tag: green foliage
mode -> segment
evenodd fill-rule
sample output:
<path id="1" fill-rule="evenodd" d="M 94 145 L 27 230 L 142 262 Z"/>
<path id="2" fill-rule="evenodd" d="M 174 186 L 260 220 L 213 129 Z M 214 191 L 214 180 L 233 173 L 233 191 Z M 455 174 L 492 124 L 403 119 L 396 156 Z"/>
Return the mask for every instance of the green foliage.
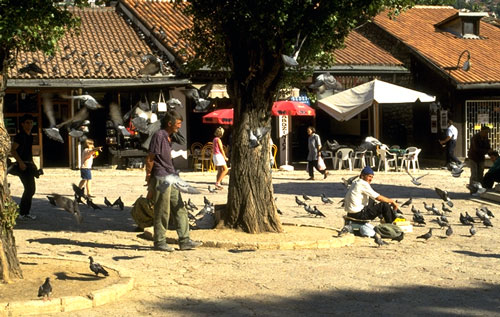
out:
<path id="1" fill-rule="evenodd" d="M 48 53 L 53 52 L 57 42 L 64 34 L 68 28 L 74 28 L 78 26 L 79 22 L 65 6 L 56 5 L 54 1 L 50 0 L 0 0 L 0 47 L 6 52 L 11 54 L 18 50 L 31 51 L 41 50 Z M 84 1 L 82 0 L 74 0 L 75 5 L 82 6 Z"/>
<path id="2" fill-rule="evenodd" d="M 448 6 L 452 6 L 456 5 L 457 1 L 455 0 L 415 0 L 415 4 L 418 5 L 435 5 Z"/>
<path id="3" fill-rule="evenodd" d="M 16 223 L 16 220 L 18 216 L 18 210 L 19 208 L 16 202 L 14 201 L 9 197 L 8 197 L 4 204 L 2 212 L 0 214 L 0 226 L 1 230 L 8 230 L 13 229 Z"/>

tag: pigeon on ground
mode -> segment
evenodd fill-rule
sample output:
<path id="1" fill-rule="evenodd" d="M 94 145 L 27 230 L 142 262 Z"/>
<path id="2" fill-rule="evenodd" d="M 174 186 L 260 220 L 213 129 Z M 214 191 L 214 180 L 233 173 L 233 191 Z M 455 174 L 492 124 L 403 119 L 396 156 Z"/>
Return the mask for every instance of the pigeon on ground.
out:
<path id="1" fill-rule="evenodd" d="M 430 212 L 432 212 L 432 206 L 427 205 L 427 204 L 424 200 L 423 205 L 424 205 L 424 209 L 425 209 Z"/>
<path id="2" fill-rule="evenodd" d="M 405 235 L 404 232 L 400 232 L 402 233 L 397 237 L 391 239 L 391 241 L 396 241 L 400 242 L 404 239 Z"/>
<path id="3" fill-rule="evenodd" d="M 339 237 L 347 233 L 353 233 L 353 229 L 351 225 L 344 225 L 344 226 L 338 233 L 338 235 Z"/>
<path id="4" fill-rule="evenodd" d="M 121 196 L 120 196 L 113 202 L 112 206 L 118 206 L 123 212 L 124 208 L 124 204 L 122 200 L 121 201 Z"/>
<path id="5" fill-rule="evenodd" d="M 326 196 L 323 192 L 321 195 L 321 201 L 325 204 L 333 204 L 333 202 L 330 198 L 326 197 Z"/>
<path id="6" fill-rule="evenodd" d="M 446 231 L 446 236 L 448 236 L 448 237 L 452 235 L 453 233 L 452 227 L 450 226 L 449 225 Z"/>
<path id="7" fill-rule="evenodd" d="M 406 173 L 411 177 L 411 181 L 414 185 L 419 186 L 421 185 L 421 182 L 419 180 L 425 176 L 427 176 L 429 173 L 422 175 L 418 177 L 414 177 L 410 174 L 408 169 L 406 169 Z"/>
<path id="8" fill-rule="evenodd" d="M 450 199 L 448 195 L 448 192 L 444 190 L 438 189 L 440 188 L 435 187 L 435 190 L 439 197 L 445 202 L 446 202 L 449 207 L 453 207 L 453 203 Z"/>
<path id="9" fill-rule="evenodd" d="M 406 207 L 411 205 L 412 203 L 412 197 L 409 198 L 409 199 L 399 206 L 402 207 Z"/>
<path id="10" fill-rule="evenodd" d="M 440 212 L 438 208 L 436 208 L 434 203 L 432 203 L 431 210 L 433 214 L 438 216 L 442 216 L 443 214 L 444 213 Z"/>
<path id="11" fill-rule="evenodd" d="M 482 210 L 487 213 L 487 214 L 490 218 L 494 218 L 495 217 L 491 210 L 488 209 L 488 207 L 484 206 L 480 208 L 482 209 L 480 210 Z"/>
<path id="12" fill-rule="evenodd" d="M 493 226 L 490 219 L 486 217 L 483 219 L 483 224 L 487 227 L 493 227 Z"/>
<path id="13" fill-rule="evenodd" d="M 102 210 L 102 208 L 93 202 L 91 198 L 89 197 L 87 197 L 86 202 L 87 206 L 93 209 L 94 210 L 98 210 L 96 209 Z"/>
<path id="14" fill-rule="evenodd" d="M 74 99 L 81 100 L 86 107 L 91 110 L 96 110 L 102 107 L 93 96 L 86 94 L 82 95 L 75 95 L 71 96 L 65 95 L 61 95 L 62 98 L 67 99 Z"/>
<path id="15" fill-rule="evenodd" d="M 471 224 L 471 226 L 469 230 L 470 235 L 471 237 L 475 235 L 477 231 L 475 227 L 474 228 L 474 224 Z"/>
<path id="16" fill-rule="evenodd" d="M 190 198 L 189 197 L 187 204 L 190 208 L 194 210 L 198 210 L 198 207 L 192 202 Z"/>
<path id="17" fill-rule="evenodd" d="M 270 131 L 270 127 L 257 127 L 254 133 L 250 128 L 249 133 L 249 147 L 251 148 L 255 148 L 260 145 L 260 142 L 266 134 Z"/>
<path id="18" fill-rule="evenodd" d="M 79 187 L 75 184 L 73 182 L 72 186 L 75 196 L 78 196 L 80 198 L 87 198 L 87 197 L 84 192 L 84 189 Z"/>
<path id="19" fill-rule="evenodd" d="M 204 198 L 204 205 L 210 205 L 211 203 L 207 198 L 206 196 L 202 197 Z"/>
<path id="20" fill-rule="evenodd" d="M 422 225 L 426 225 L 426 223 L 423 215 L 419 213 L 415 213 L 413 216 L 413 221 L 418 224 Z"/>
<path id="21" fill-rule="evenodd" d="M 306 201 L 312 200 L 308 195 L 304 194 L 302 194 L 303 199 Z"/>
<path id="22" fill-rule="evenodd" d="M 182 180 L 178 174 L 168 174 L 170 175 L 159 177 L 156 178 L 160 181 L 160 185 L 158 185 L 157 189 L 162 193 L 164 193 L 167 188 L 172 185 L 173 186 L 181 192 L 185 193 L 194 194 L 200 194 L 200 191 L 196 188 L 187 183 L 186 181 Z"/>
<path id="23" fill-rule="evenodd" d="M 48 276 L 45 280 L 45 282 L 39 287 L 38 292 L 38 297 L 43 297 L 44 300 L 50 299 L 50 296 L 52 292 L 52 287 L 50 283 L 50 279 Z"/>
<path id="24" fill-rule="evenodd" d="M 378 233 L 375 233 L 374 238 L 375 243 L 379 246 L 378 247 L 385 245 L 389 244 L 388 243 L 384 241 Z"/>
<path id="25" fill-rule="evenodd" d="M 315 216 L 326 217 L 320 210 L 318 210 L 316 206 L 313 206 L 313 214 L 314 212 Z"/>
<path id="26" fill-rule="evenodd" d="M 114 205 L 106 198 L 108 197 L 104 197 L 104 203 L 107 207 L 111 207 Z"/>
<path id="27" fill-rule="evenodd" d="M 460 212 L 460 216 L 459 218 L 460 222 L 464 225 L 470 225 L 472 222 L 466 217 L 461 213 Z"/>
<path id="28" fill-rule="evenodd" d="M 314 212 L 314 209 L 309 205 L 304 205 L 304 210 L 309 214 L 317 216 L 316 215 Z"/>
<path id="29" fill-rule="evenodd" d="M 430 228 L 428 232 L 425 234 L 418 236 L 417 235 L 417 239 L 423 239 L 427 240 L 432 237 L 432 232 L 433 228 Z"/>
<path id="30" fill-rule="evenodd" d="M 486 218 L 488 217 L 486 213 L 486 212 L 483 211 L 483 210 L 476 208 L 476 216 L 482 221 Z"/>
<path id="31" fill-rule="evenodd" d="M 465 216 L 466 220 L 468 220 L 470 222 L 475 223 L 475 221 L 472 216 L 469 215 L 468 212 L 465 212 Z"/>
<path id="32" fill-rule="evenodd" d="M 442 204 L 442 210 L 445 212 L 452 212 L 452 210 L 448 207 L 446 206 L 444 202 Z"/>
<path id="33" fill-rule="evenodd" d="M 51 204 L 57 207 L 62 208 L 73 215 L 78 224 L 80 224 L 82 220 L 82 217 L 79 209 L 78 204 L 76 201 L 61 195 L 56 194 L 52 194 L 52 196 L 47 196 L 48 199 Z"/>
<path id="34" fill-rule="evenodd" d="M 414 206 L 413 204 L 411 209 L 412 213 L 420 213 L 420 211 L 414 207 Z"/>
<path id="35" fill-rule="evenodd" d="M 463 165 L 461 164 L 459 165 L 453 164 L 450 165 L 451 169 L 451 172 L 452 176 L 457 178 L 460 177 L 463 171 Z"/>
<path id="36" fill-rule="evenodd" d="M 92 256 L 89 256 L 90 264 L 90 269 L 97 277 L 99 273 L 105 276 L 109 276 L 109 274 L 99 263 L 95 262 L 94 261 Z"/>
<path id="37" fill-rule="evenodd" d="M 296 202 L 298 206 L 304 206 L 304 208 L 307 204 L 299 199 L 298 196 L 295 196 L 295 202 Z"/>
<path id="38" fill-rule="evenodd" d="M 446 218 L 446 214 L 445 216 L 444 214 L 440 216 L 441 221 L 448 223 L 449 223 L 449 221 L 447 217 Z"/>
<path id="39" fill-rule="evenodd" d="M 216 193 L 217 192 L 217 188 L 214 187 L 213 189 L 209 184 L 208 186 L 208 191 L 211 193 Z"/>
<path id="40" fill-rule="evenodd" d="M 341 178 L 342 182 L 343 185 L 348 189 L 352 184 L 355 179 L 359 177 L 359 175 L 354 175 L 356 176 L 353 176 L 347 179 L 343 178 Z"/>
<path id="41" fill-rule="evenodd" d="M 440 228 L 443 228 L 448 226 L 449 224 L 447 222 L 443 222 L 440 218 L 436 218 L 436 222 L 439 224 Z"/>

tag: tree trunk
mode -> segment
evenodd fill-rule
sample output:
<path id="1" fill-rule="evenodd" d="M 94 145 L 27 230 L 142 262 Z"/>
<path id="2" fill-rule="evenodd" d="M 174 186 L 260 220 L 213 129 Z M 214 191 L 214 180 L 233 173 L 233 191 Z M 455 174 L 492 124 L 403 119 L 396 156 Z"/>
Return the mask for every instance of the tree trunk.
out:
<path id="1" fill-rule="evenodd" d="M 15 239 L 13 233 L 13 229 L 17 215 L 17 206 L 10 196 L 10 192 L 8 186 L 6 168 L 8 155 L 10 151 L 11 141 L 5 127 L 3 114 L 4 104 L 4 99 L 7 81 L 7 72 L 8 68 L 7 59 L 8 50 L 0 50 L 0 63 L 1 67 L 0 78 L 0 203 L 0 260 L 1 280 L 7 283 L 11 282 L 11 278 L 22 278 L 23 276 L 19 261 L 17 257 L 17 252 L 15 244 Z"/>

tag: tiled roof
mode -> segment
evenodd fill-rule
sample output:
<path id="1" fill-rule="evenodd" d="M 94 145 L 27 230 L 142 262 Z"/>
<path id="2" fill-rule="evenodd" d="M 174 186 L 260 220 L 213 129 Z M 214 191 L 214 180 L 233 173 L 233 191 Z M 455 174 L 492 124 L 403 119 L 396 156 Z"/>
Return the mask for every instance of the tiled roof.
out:
<path id="1" fill-rule="evenodd" d="M 417 6 L 402 13 L 393 20 L 388 18 L 386 11 L 375 17 L 374 22 L 379 26 L 397 38 L 420 55 L 441 69 L 445 74 L 449 73 L 460 84 L 496 83 L 500 82 L 500 38 L 500 29 L 488 23 L 480 21 L 480 35 L 483 39 L 466 39 L 460 38 L 448 32 L 437 29 L 434 25 L 457 13 L 457 10 L 450 7 L 424 6 Z M 471 69 L 467 72 L 461 69 L 447 70 L 445 68 L 456 67 L 460 54 L 465 50 L 469 50 L 471 57 Z M 460 62 L 461 67 L 466 60 L 465 55 Z"/>
<path id="2" fill-rule="evenodd" d="M 46 79 L 128 79 L 138 77 L 138 72 L 144 65 L 140 58 L 146 54 L 151 54 L 152 50 L 125 19 L 117 13 L 114 7 L 102 8 L 71 9 L 77 16 L 81 17 L 81 33 L 69 32 L 57 43 L 59 48 L 52 59 L 41 52 L 19 52 L 17 59 L 17 63 L 14 68 L 9 69 L 9 79 L 17 79 L 41 78 Z M 19 70 L 33 61 L 46 73 L 33 77 L 26 73 L 21 73 Z"/>
<path id="3" fill-rule="evenodd" d="M 345 40 L 345 48 L 335 50 L 334 54 L 336 59 L 336 65 L 374 65 L 397 66 L 402 66 L 403 63 L 387 51 L 373 43 L 361 34 L 354 30 L 349 33 Z"/>
<path id="4" fill-rule="evenodd" d="M 182 62 L 185 62 L 188 57 L 193 55 L 193 51 L 188 44 L 188 43 L 180 38 L 181 31 L 191 28 L 193 24 L 191 19 L 180 11 L 188 4 L 182 3 L 175 4 L 165 1 L 129 0 L 121 0 L 120 3 L 124 4 L 141 22 L 147 28 L 148 28 L 163 45 Z"/>

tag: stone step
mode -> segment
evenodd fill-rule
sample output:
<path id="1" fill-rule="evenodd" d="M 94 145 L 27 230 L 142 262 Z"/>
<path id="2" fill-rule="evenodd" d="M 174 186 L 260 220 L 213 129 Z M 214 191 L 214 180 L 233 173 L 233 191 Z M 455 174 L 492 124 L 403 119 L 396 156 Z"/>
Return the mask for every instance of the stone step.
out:
<path id="1" fill-rule="evenodd" d="M 500 203 L 500 193 L 498 192 L 492 191 L 488 191 L 484 193 L 479 196 L 483 199 L 484 199 L 496 202 L 496 203 Z"/>

